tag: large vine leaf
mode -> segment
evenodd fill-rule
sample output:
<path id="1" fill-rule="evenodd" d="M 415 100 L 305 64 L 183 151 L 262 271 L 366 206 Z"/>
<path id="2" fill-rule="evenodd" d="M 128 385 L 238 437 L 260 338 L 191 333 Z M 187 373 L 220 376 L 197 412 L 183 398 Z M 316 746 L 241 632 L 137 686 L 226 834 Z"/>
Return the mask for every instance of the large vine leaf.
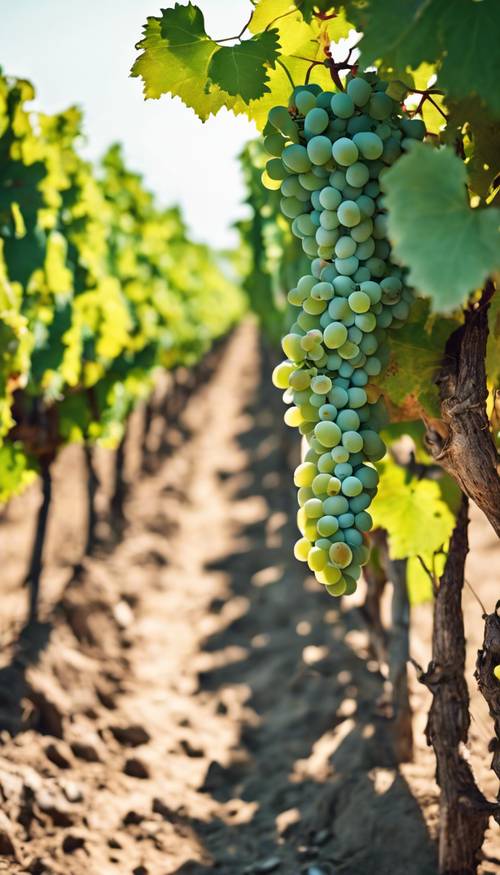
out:
<path id="1" fill-rule="evenodd" d="M 223 46 L 213 53 L 208 68 L 208 79 L 233 96 L 240 96 L 246 102 L 260 98 L 270 89 L 267 83 L 269 79 L 267 65 L 274 67 L 279 47 L 277 30 L 271 29 L 233 46 Z"/>
<path id="2" fill-rule="evenodd" d="M 425 144 L 415 143 L 409 154 L 405 155 L 382 176 L 382 184 L 386 194 L 389 236 L 395 255 L 409 270 L 410 282 L 422 293 L 430 297 L 435 311 L 448 312 L 461 305 L 469 294 L 483 283 L 487 276 L 500 267 L 500 210 L 491 207 L 486 210 L 469 208 L 466 191 L 467 171 L 462 161 L 447 147 L 436 151 Z"/>
<path id="3" fill-rule="evenodd" d="M 163 10 L 161 18 L 148 18 L 143 38 L 136 47 L 142 50 L 132 69 L 131 75 L 143 78 L 145 98 L 157 98 L 168 93 L 179 97 L 204 121 L 224 106 L 236 114 L 244 113 L 263 130 L 270 107 L 279 104 L 287 105 L 294 82 L 303 82 L 311 62 L 325 60 L 325 48 L 333 41 L 347 36 L 351 27 L 341 10 L 334 19 L 324 21 L 314 18 L 308 24 L 292 0 L 257 0 L 248 29 L 252 36 L 230 46 L 220 46 L 206 33 L 203 15 L 198 7 L 190 3 L 186 6 L 176 5 L 171 9 Z M 320 62 L 312 69 L 310 80 L 325 88 L 332 88 L 330 73 Z"/>
<path id="4" fill-rule="evenodd" d="M 143 39 L 136 47 L 143 50 L 132 68 L 131 75 L 143 78 L 145 98 L 157 98 L 166 93 L 178 96 L 204 121 L 223 106 L 232 109 L 236 113 L 244 111 L 244 105 L 263 96 L 268 90 L 268 68 L 274 67 L 279 49 L 277 30 L 271 29 L 231 46 L 220 46 L 206 34 L 203 12 L 193 3 L 183 5 L 176 3 L 173 8 L 162 10 L 162 18 L 148 17 Z M 238 98 L 241 106 L 235 106 Z"/>
<path id="5" fill-rule="evenodd" d="M 403 467 L 388 459 L 377 465 L 380 477 L 379 490 L 370 510 L 375 526 L 384 527 L 388 532 L 390 555 L 396 559 L 435 553 L 447 547 L 455 522 L 455 516 L 459 500 L 459 490 L 449 477 L 445 476 L 442 481 L 427 479 L 418 479 Z"/>
<path id="6" fill-rule="evenodd" d="M 349 16 L 364 34 L 360 44 L 361 52 L 360 64 L 365 67 L 381 61 L 385 68 L 391 68 L 399 75 L 409 66 L 415 69 L 424 61 L 438 64 L 438 85 L 444 89 L 450 97 L 458 99 L 472 95 L 479 95 L 496 115 L 500 115 L 500 91 L 497 86 L 500 76 L 500 5 L 497 0 L 482 0 L 476 3 L 468 0 L 404 0 L 345 0 Z"/>

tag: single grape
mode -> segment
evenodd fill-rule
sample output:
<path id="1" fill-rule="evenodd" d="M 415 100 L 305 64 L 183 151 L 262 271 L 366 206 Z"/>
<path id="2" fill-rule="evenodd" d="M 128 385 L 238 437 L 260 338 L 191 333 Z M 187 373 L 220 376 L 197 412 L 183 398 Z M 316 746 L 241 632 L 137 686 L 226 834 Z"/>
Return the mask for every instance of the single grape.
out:
<path id="1" fill-rule="evenodd" d="M 299 113 L 304 116 L 308 113 L 313 110 L 316 105 L 316 97 L 309 91 L 304 89 L 296 92 L 294 99 L 295 105 Z"/>
<path id="2" fill-rule="evenodd" d="M 347 339 L 347 328 L 340 322 L 333 322 L 324 330 L 323 339 L 325 346 L 329 349 L 337 349 L 343 346 Z M 287 354 L 286 349 L 284 349 L 285 354 Z M 289 358 L 293 358 L 293 356 L 288 356 Z"/>
<path id="3" fill-rule="evenodd" d="M 353 431 L 356 433 L 360 426 L 360 420 L 358 414 L 352 409 L 345 408 L 339 412 L 336 420 L 337 424 L 342 431 L 346 433 Z"/>
<path id="4" fill-rule="evenodd" d="M 311 162 L 308 156 L 308 152 L 304 146 L 297 144 L 291 144 L 293 145 L 286 146 L 282 154 L 282 160 L 286 167 L 295 172 L 302 174 L 310 170 L 311 166 Z"/>
<path id="5" fill-rule="evenodd" d="M 318 520 L 317 527 L 319 534 L 327 538 L 338 531 L 339 527 L 338 521 L 336 517 L 331 515 L 325 515 Z"/>
<path id="6" fill-rule="evenodd" d="M 327 448 L 331 448 L 337 445 L 341 439 L 341 432 L 339 427 L 334 422 L 322 421 L 315 426 L 314 433 L 315 436 L 322 445 Z"/>
<path id="7" fill-rule="evenodd" d="M 353 142 L 362 156 L 369 160 L 376 160 L 383 154 L 383 142 L 377 134 L 367 131 L 366 132 L 362 131 L 353 135 Z"/>
<path id="8" fill-rule="evenodd" d="M 304 126 L 306 132 L 315 135 L 321 134 L 328 126 L 330 120 L 327 112 L 321 108 L 315 107 L 308 111 L 305 117 Z"/>
<path id="9" fill-rule="evenodd" d="M 354 201 L 346 200 L 341 203 L 337 211 L 337 213 L 340 223 L 346 227 L 352 228 L 360 223 L 361 219 L 361 214 L 358 206 Z"/>
<path id="10" fill-rule="evenodd" d="M 347 512 L 349 508 L 349 504 L 346 497 L 338 494 L 334 496 L 329 497 L 323 501 L 323 510 L 326 515 L 332 515 L 337 517 L 342 514 Z"/>
<path id="11" fill-rule="evenodd" d="M 369 171 L 367 166 L 361 162 L 356 162 L 347 168 L 346 175 L 346 180 L 349 185 L 354 187 L 361 188 L 368 182 L 369 176 Z M 347 196 L 350 196 L 350 193 L 346 193 Z M 360 196 L 361 192 L 357 194 Z"/>
<path id="12" fill-rule="evenodd" d="M 341 137 L 335 142 L 331 148 L 331 150 L 334 160 L 339 164 L 346 167 L 355 163 L 358 159 L 359 151 L 355 142 L 349 138 Z"/>
<path id="13" fill-rule="evenodd" d="M 336 210 L 342 201 L 342 195 L 338 190 L 330 185 L 322 189 L 319 195 L 319 199 L 321 206 L 325 209 L 332 211 Z"/>
<path id="14" fill-rule="evenodd" d="M 370 85 L 366 80 L 360 77 L 355 77 L 349 81 L 346 89 L 347 93 L 356 106 L 362 107 L 368 102 L 371 96 L 372 92 Z"/>
<path id="15" fill-rule="evenodd" d="M 335 116 L 344 119 L 350 118 L 354 111 L 354 102 L 347 92 L 339 92 L 334 94 L 331 100 L 331 109 Z"/>
<path id="16" fill-rule="evenodd" d="M 332 148 L 330 139 L 322 134 L 314 137 L 307 143 L 307 154 L 313 165 L 324 165 L 330 160 L 332 153 Z M 283 159 L 285 161 L 284 156 Z"/>

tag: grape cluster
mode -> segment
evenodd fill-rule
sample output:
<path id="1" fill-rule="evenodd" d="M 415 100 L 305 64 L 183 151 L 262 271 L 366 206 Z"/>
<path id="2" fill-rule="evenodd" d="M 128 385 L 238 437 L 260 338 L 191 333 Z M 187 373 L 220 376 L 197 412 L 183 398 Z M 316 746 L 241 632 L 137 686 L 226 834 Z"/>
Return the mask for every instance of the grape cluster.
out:
<path id="1" fill-rule="evenodd" d="M 311 273 L 301 277 L 287 299 L 299 311 L 281 345 L 287 358 L 274 369 L 273 380 L 291 406 L 285 413 L 285 423 L 299 429 L 309 447 L 293 478 L 298 490 L 298 526 L 302 536 L 295 545 L 295 558 L 305 562 L 332 596 L 352 593 L 369 554 L 364 534 L 373 526 L 368 509 L 377 490 L 378 475 L 373 463 L 383 458 L 386 448 L 378 433 L 386 422 L 386 409 L 370 379 L 377 376 L 388 361 L 387 330 L 401 326 L 408 316 L 413 296 L 399 267 L 391 263 L 379 177 L 415 139 L 422 139 L 426 131 L 421 120 L 408 117 L 385 91 L 387 86 L 374 73 L 348 78 L 345 92 L 325 92 L 313 85 L 295 89 L 291 107 L 274 107 L 270 112 L 263 145 L 272 157 L 265 168 L 269 179 L 281 181 L 281 209 L 311 262 Z"/>

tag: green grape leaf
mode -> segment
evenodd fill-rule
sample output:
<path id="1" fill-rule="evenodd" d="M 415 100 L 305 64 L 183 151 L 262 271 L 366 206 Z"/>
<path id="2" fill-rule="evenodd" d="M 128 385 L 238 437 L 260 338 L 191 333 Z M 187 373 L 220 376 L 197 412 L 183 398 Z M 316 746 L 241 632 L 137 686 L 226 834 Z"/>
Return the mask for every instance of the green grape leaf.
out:
<path id="1" fill-rule="evenodd" d="M 137 45 L 142 51 L 132 68 L 131 76 L 143 78 L 145 98 L 158 98 L 163 94 L 170 93 L 181 98 L 186 105 L 192 108 L 203 121 L 228 103 L 226 96 L 216 89 L 207 94 L 208 65 L 217 45 L 205 32 L 203 15 L 199 9 L 191 4 L 184 6 L 176 4 L 174 8 L 163 10 L 162 18 L 149 17 L 144 32 L 144 37 Z"/>
<path id="2" fill-rule="evenodd" d="M 435 553 L 446 547 L 454 527 L 459 498 L 458 487 L 440 481 L 428 479 L 419 479 L 391 459 L 383 461 L 377 465 L 380 477 L 379 490 L 370 509 L 375 526 L 385 528 L 388 533 L 390 555 L 396 559 Z"/>
<path id="3" fill-rule="evenodd" d="M 208 77 L 211 83 L 215 84 L 232 96 L 239 96 L 246 102 L 260 98 L 270 90 L 267 84 L 269 80 L 267 66 L 274 67 L 279 52 L 278 33 L 276 29 L 271 29 L 238 44 L 217 49 L 212 55 L 208 68 Z"/>
<path id="4" fill-rule="evenodd" d="M 399 261 L 409 269 L 409 280 L 419 292 L 430 297 L 435 310 L 441 312 L 450 311 L 462 305 L 467 296 L 482 284 L 489 274 L 500 268 L 500 211 L 495 208 L 471 209 L 467 201 L 466 186 L 467 173 L 464 163 L 447 147 L 437 151 L 422 143 L 415 143 L 410 152 L 383 174 L 382 181 L 388 213 L 388 233 L 395 254 Z"/>
<path id="5" fill-rule="evenodd" d="M 449 336 L 459 326 L 457 321 L 441 317 L 434 319 L 430 328 L 427 322 L 429 304 L 423 301 L 416 301 L 408 322 L 392 334 L 389 345 L 390 349 L 390 358 L 388 366 L 377 380 L 377 384 L 392 405 L 397 406 L 399 417 L 412 419 L 421 407 L 429 416 L 440 417 L 439 393 L 433 379 L 442 358 L 445 344 Z"/>
<path id="6" fill-rule="evenodd" d="M 361 53 L 360 66 L 365 67 L 381 62 L 383 69 L 391 69 L 398 77 L 409 67 L 415 69 L 424 61 L 437 64 L 438 86 L 443 88 L 450 97 L 458 99 L 478 94 L 496 115 L 500 115 L 500 91 L 498 87 L 500 76 L 500 5 L 497 0 L 483 0 L 476 2 L 467 0 L 403 0 L 346 0 L 345 4 L 350 18 L 364 34 L 360 44 Z"/>

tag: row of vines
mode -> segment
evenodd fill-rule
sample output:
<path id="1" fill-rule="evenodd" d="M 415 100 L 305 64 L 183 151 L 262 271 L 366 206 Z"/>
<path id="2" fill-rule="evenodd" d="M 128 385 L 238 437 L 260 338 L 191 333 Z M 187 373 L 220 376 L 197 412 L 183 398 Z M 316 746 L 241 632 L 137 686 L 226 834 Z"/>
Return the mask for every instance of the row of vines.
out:
<path id="1" fill-rule="evenodd" d="M 0 501 L 5 502 L 41 474 L 44 494 L 28 577 L 32 592 L 32 614 L 35 610 L 45 529 L 51 492 L 50 467 L 60 448 L 74 441 L 85 445 L 90 466 L 93 445 L 120 450 L 130 414 L 140 401 L 146 401 L 153 391 L 158 369 L 192 368 L 244 313 L 247 299 L 235 281 L 231 262 L 190 239 L 178 208 L 161 208 L 143 185 L 141 177 L 127 168 L 119 145 L 112 146 L 96 168 L 81 158 L 78 149 L 82 136 L 82 116 L 76 107 L 50 117 L 30 110 L 35 91 L 29 82 L 0 76 Z"/>

